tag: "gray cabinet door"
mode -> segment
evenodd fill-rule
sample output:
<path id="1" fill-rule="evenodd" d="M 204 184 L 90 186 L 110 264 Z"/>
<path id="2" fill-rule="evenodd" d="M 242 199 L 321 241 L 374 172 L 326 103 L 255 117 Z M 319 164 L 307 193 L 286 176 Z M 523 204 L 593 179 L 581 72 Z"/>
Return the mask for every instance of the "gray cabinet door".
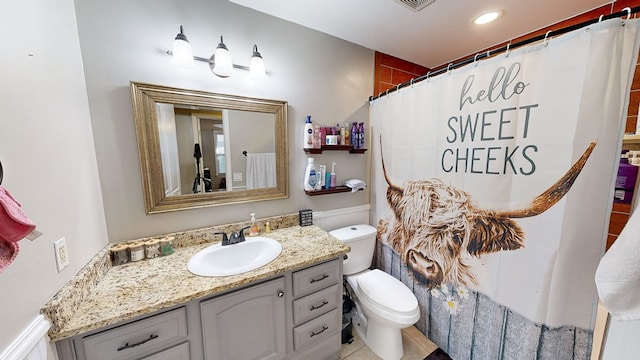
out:
<path id="1" fill-rule="evenodd" d="M 280 278 L 202 302 L 201 309 L 205 360 L 221 360 L 284 359 L 286 355 L 285 324 L 285 310 L 286 304 L 284 295 L 285 283 L 284 278 Z"/>

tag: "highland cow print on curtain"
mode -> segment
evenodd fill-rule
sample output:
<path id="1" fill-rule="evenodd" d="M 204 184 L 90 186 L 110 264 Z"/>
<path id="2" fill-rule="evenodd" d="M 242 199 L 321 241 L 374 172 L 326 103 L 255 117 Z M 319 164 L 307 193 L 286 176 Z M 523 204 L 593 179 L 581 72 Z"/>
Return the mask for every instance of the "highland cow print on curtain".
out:
<path id="1" fill-rule="evenodd" d="M 638 20 L 612 19 L 560 36 L 476 62 L 400 89 L 371 102 L 373 209 L 378 228 L 378 266 L 403 281 L 417 295 L 422 315 L 416 326 L 455 359 L 589 359 L 597 299 L 594 281 L 595 269 L 603 253 L 632 75 L 638 52 Z"/>

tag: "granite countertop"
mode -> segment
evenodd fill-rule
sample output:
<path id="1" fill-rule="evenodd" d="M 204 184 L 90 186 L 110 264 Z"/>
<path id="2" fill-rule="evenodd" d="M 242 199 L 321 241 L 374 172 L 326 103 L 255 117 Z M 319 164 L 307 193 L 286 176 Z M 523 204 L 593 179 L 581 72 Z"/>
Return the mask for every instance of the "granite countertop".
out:
<path id="1" fill-rule="evenodd" d="M 209 296 L 313 264 L 338 257 L 348 252 L 350 248 L 317 226 L 292 226 L 260 235 L 269 237 L 280 242 L 282 246 L 282 254 L 270 263 L 258 269 L 237 275 L 222 277 L 202 277 L 191 274 L 187 268 L 187 261 L 199 251 L 217 242 L 213 241 L 182 247 L 178 245 L 174 254 L 167 256 L 135 262 L 113 267 L 108 258 L 108 249 L 104 250 L 40 310 L 53 323 L 48 335 L 52 341 L 57 341 L 169 307 L 185 303 L 192 300 Z"/>

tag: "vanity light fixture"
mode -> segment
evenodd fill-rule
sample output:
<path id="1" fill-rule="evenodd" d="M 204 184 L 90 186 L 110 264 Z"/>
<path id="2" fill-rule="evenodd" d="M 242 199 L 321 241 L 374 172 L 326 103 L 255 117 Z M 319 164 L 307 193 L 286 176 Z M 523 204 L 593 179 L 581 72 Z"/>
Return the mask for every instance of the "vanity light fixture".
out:
<path id="1" fill-rule="evenodd" d="M 249 67 L 245 66 L 233 64 L 230 52 L 223 40 L 223 36 L 220 37 L 220 41 L 214 53 L 209 59 L 195 56 L 193 55 L 190 44 L 184 34 L 182 24 L 180 27 L 180 33 L 177 34 L 174 43 L 173 51 L 167 51 L 167 54 L 174 56 L 172 62 L 182 66 L 189 66 L 193 64 L 193 60 L 209 63 L 210 69 L 216 76 L 224 78 L 231 76 L 234 69 L 249 71 L 252 78 L 266 78 L 267 74 L 265 68 L 263 59 L 257 48 L 257 44 L 253 46 L 253 51 Z"/>
<path id="2" fill-rule="evenodd" d="M 473 22 L 477 25 L 483 25 L 492 22 L 496 20 L 503 15 L 502 11 L 494 10 L 496 11 L 492 11 L 486 12 L 474 18 Z"/>

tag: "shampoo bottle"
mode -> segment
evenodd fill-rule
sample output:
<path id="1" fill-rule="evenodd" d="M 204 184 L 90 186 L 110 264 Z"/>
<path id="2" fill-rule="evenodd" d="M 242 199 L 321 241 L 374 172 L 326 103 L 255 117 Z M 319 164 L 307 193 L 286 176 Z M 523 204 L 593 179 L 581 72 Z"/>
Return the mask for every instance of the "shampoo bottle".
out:
<path id="1" fill-rule="evenodd" d="M 317 190 L 317 176 L 315 167 L 314 162 L 314 158 L 308 158 L 308 163 L 305 170 L 304 183 L 304 191 L 310 191 Z"/>
<path id="2" fill-rule="evenodd" d="M 313 126 L 311 120 L 311 116 L 307 116 L 306 121 L 304 128 L 304 133 L 303 148 L 308 149 L 314 148 L 313 147 L 313 133 L 314 131 Z"/>
<path id="3" fill-rule="evenodd" d="M 352 125 L 350 137 L 351 139 L 351 144 L 354 149 L 357 149 L 358 147 L 358 132 L 357 123 L 353 121 Z"/>
<path id="4" fill-rule="evenodd" d="M 358 148 L 360 149 L 364 149 L 365 147 L 365 136 L 364 123 L 360 122 L 362 123 L 359 123 L 358 132 Z"/>
<path id="5" fill-rule="evenodd" d="M 322 143 L 321 140 L 321 130 L 319 125 L 317 123 L 314 127 L 313 134 L 313 148 L 317 149 L 321 148 Z"/>
<path id="6" fill-rule="evenodd" d="M 351 135 L 349 129 L 348 123 L 344 123 L 346 124 L 343 124 L 343 137 L 344 145 L 350 146 L 351 144 Z"/>

